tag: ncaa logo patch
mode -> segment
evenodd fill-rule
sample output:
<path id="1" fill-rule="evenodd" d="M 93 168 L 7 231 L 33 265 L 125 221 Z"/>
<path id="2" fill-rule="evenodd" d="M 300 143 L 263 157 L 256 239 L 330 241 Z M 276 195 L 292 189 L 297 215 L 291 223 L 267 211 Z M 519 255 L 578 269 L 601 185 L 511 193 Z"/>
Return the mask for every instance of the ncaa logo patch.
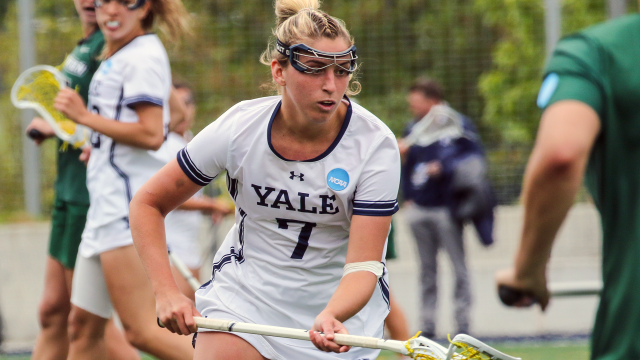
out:
<path id="1" fill-rule="evenodd" d="M 101 67 L 101 71 L 103 74 L 107 74 L 110 70 L 113 64 L 112 63 L 110 59 L 108 59 L 103 63 Z"/>
<path id="2" fill-rule="evenodd" d="M 348 173 L 344 170 L 340 168 L 335 168 L 328 173 L 327 178 L 327 183 L 329 187 L 333 190 L 338 191 L 344 190 L 348 185 L 349 181 L 349 177 Z"/>
<path id="3" fill-rule="evenodd" d="M 557 73 L 550 73 L 544 80 L 542 84 L 538 95 L 537 102 L 537 106 L 542 109 L 546 107 L 549 101 L 553 95 L 558 86 L 559 82 L 559 77 Z"/>

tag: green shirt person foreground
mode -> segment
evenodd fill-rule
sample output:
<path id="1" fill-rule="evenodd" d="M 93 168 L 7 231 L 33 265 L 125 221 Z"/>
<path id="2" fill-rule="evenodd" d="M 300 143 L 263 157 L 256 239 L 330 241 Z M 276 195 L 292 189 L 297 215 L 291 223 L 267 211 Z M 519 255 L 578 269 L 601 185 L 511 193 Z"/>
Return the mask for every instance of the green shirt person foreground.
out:
<path id="1" fill-rule="evenodd" d="M 61 140 L 57 139 L 58 152 L 57 161 L 57 177 L 55 183 L 55 197 L 52 218 L 52 224 L 49 249 L 49 254 L 69 269 L 74 269 L 78 249 L 86 220 L 86 216 L 89 206 L 89 196 L 86 184 L 86 165 L 78 159 L 82 149 L 75 149 L 71 146 L 64 146 Z M 86 104 L 88 100 L 89 86 L 93 75 L 100 65 L 99 57 L 104 46 L 104 38 L 101 31 L 97 30 L 79 42 L 72 52 L 64 61 L 62 71 L 70 81 L 69 86 L 77 90 Z"/>
<path id="2" fill-rule="evenodd" d="M 593 26 L 579 33 L 566 37 L 559 42 L 545 70 L 545 79 L 538 98 L 538 105 L 544 109 L 557 102 L 564 100 L 576 100 L 588 105 L 597 113 L 600 123 L 600 131 L 593 145 L 586 170 L 586 184 L 601 215 L 603 239 L 602 256 L 602 275 L 604 286 L 592 336 L 592 359 L 605 360 L 640 359 L 640 15 L 635 14 Z"/>

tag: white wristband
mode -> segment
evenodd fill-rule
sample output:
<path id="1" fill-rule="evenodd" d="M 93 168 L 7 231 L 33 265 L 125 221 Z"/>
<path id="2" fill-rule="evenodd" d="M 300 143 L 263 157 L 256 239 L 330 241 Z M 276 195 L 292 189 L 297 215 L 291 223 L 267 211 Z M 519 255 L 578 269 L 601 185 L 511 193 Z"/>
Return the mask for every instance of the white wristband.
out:
<path id="1" fill-rule="evenodd" d="M 383 274 L 384 268 L 384 264 L 378 261 L 367 261 L 365 262 L 361 262 L 345 264 L 343 271 L 343 277 L 351 273 L 361 271 L 368 271 L 374 274 L 379 279 Z"/>

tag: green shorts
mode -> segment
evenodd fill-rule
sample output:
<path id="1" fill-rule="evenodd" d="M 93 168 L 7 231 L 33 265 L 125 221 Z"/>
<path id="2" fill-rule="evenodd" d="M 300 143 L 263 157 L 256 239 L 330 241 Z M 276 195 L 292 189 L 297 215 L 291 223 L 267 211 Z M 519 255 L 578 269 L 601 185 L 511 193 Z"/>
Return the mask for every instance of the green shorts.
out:
<path id="1" fill-rule="evenodd" d="M 388 236 L 387 249 L 385 259 L 390 260 L 390 259 L 394 259 L 397 257 L 395 247 L 395 231 L 393 221 L 391 222 L 390 231 Z"/>
<path id="2" fill-rule="evenodd" d="M 49 248 L 49 254 L 67 268 L 72 269 L 74 268 L 80 242 L 85 225 L 89 205 L 66 202 L 58 199 L 55 199 L 52 215 L 52 223 Z"/>

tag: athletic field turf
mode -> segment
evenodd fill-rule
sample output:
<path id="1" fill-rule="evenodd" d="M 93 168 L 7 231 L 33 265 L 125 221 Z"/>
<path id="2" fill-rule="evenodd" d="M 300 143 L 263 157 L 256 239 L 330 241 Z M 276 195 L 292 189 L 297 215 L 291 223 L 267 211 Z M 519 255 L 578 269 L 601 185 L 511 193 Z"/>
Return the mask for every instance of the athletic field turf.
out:
<path id="1" fill-rule="evenodd" d="M 570 343 L 563 343 L 557 344 L 545 342 L 533 345 L 531 344 L 513 344 L 497 345 L 496 348 L 510 355 L 520 357 L 524 360 L 564 360 L 568 359 L 575 360 L 588 360 L 588 346 L 586 342 Z M 0 355 L 0 360 L 27 360 L 31 357 L 27 355 Z M 393 353 L 383 352 L 377 360 L 394 360 L 398 358 Z M 145 355 L 141 360 L 153 360 L 154 358 Z"/>

